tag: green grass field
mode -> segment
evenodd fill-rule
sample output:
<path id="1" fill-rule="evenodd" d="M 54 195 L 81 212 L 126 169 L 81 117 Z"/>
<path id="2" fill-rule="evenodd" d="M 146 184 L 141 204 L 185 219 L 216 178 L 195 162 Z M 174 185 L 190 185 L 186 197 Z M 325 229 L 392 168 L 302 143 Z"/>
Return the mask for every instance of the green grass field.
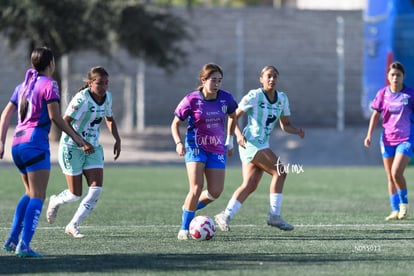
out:
<path id="1" fill-rule="evenodd" d="M 410 275 L 414 267 L 414 214 L 405 221 L 387 222 L 383 219 L 390 212 L 384 170 L 380 167 L 305 167 L 301 174 L 289 173 L 284 192 L 283 217 L 296 227 L 294 231 L 284 232 L 266 225 L 269 200 L 268 189 L 269 177 L 265 175 L 258 189 L 245 203 L 232 222 L 232 232 L 219 232 L 211 241 L 178 241 L 176 237 L 181 219 L 181 207 L 187 191 L 187 178 L 184 167 L 108 167 L 105 171 L 105 181 L 103 194 L 95 209 L 80 227 L 86 238 L 74 239 L 64 234 L 64 228 L 80 202 L 61 206 L 56 224 L 48 225 L 45 219 L 46 200 L 41 220 L 31 246 L 46 257 L 35 259 L 21 259 L 2 251 L 0 255 L 0 274 L 20 274 L 66 275 L 77 273 L 84 275 L 118 275 L 122 274 L 145 275 L 400 275 Z M 0 167 L 1 182 L 0 197 L 0 231 L 2 242 L 8 235 L 15 205 L 23 191 L 19 176 L 14 168 Z M 231 167 L 227 170 L 225 191 L 217 201 L 197 213 L 212 216 L 223 209 L 236 186 L 242 181 L 240 168 Z M 48 197 L 66 187 L 63 176 L 58 168 L 54 168 L 48 190 Z M 414 169 L 410 167 L 406 172 L 409 188 L 414 181 Z"/>

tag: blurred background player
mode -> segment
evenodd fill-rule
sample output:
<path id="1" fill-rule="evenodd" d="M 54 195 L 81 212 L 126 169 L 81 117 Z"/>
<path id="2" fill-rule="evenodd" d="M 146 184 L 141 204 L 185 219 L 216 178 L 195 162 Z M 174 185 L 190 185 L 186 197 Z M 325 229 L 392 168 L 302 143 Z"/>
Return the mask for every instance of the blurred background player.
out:
<path id="1" fill-rule="evenodd" d="M 186 165 L 189 183 L 189 190 L 183 206 L 182 215 L 182 224 L 178 234 L 178 240 L 189 240 L 189 225 L 197 210 L 202 208 L 219 197 L 224 188 L 226 157 L 226 147 L 229 155 L 233 155 L 233 134 L 235 126 L 235 111 L 237 107 L 237 103 L 229 92 L 220 89 L 223 77 L 223 72 L 219 65 L 210 63 L 204 65 L 200 72 L 199 77 L 201 84 L 195 91 L 190 93 L 183 98 L 175 110 L 175 116 L 171 125 L 172 136 L 176 145 L 176 151 L 179 156 L 185 156 Z M 179 132 L 182 122 L 188 118 L 188 125 L 184 143 Z M 227 118 L 229 122 L 228 135 L 225 142 L 225 127 Z M 207 183 L 207 189 L 202 193 L 205 175 Z"/>
<path id="2" fill-rule="evenodd" d="M 403 82 L 405 77 L 405 70 L 402 64 L 398 62 L 392 62 L 388 68 L 387 73 L 387 78 L 389 85 L 384 87 L 378 91 L 376 96 L 371 105 L 373 110 L 364 142 L 365 147 L 370 147 L 372 140 L 372 134 L 381 116 L 383 129 L 380 140 L 380 145 L 385 171 L 387 176 L 389 197 L 392 210 L 390 215 L 385 218 L 385 220 L 392 220 L 405 219 L 408 212 L 408 192 L 404 172 L 412 156 L 414 143 L 413 130 L 413 123 L 411 119 L 414 108 L 414 89 L 405 86 Z"/>
<path id="3" fill-rule="evenodd" d="M 99 142 L 101 122 L 105 121 L 108 128 L 115 140 L 113 151 L 115 160 L 119 157 L 121 150 L 121 141 L 112 111 L 112 95 L 108 90 L 109 76 L 106 70 L 102 67 L 92 67 L 88 73 L 86 83 L 74 97 L 67 108 L 63 119 L 71 126 L 89 143 L 93 146 L 93 150 L 85 152 L 79 149 L 72 139 L 67 135 L 62 135 L 59 146 L 59 163 L 66 178 L 68 188 L 57 195 L 52 195 L 50 198 L 46 218 L 49 223 L 53 223 L 56 219 L 59 206 L 63 204 L 79 200 L 82 194 L 82 179 L 84 174 L 88 187 L 88 191 L 82 200 L 77 211 L 65 229 L 66 233 L 76 238 L 82 238 L 83 236 L 80 232 L 79 225 L 88 214 L 92 211 L 100 197 L 103 187 L 103 178 L 104 158 L 103 149 Z"/>

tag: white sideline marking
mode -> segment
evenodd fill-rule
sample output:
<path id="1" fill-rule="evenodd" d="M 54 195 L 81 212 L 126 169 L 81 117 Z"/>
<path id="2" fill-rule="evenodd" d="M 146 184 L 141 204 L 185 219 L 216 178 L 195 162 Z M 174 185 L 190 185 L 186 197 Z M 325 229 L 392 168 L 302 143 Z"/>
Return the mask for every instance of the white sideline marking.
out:
<path id="1" fill-rule="evenodd" d="M 369 228 L 400 227 L 414 227 L 414 224 L 398 223 L 386 223 L 384 224 L 297 224 L 293 226 L 296 228 Z M 152 224 L 154 225 L 126 225 L 96 226 L 91 226 L 89 225 L 81 226 L 81 228 L 88 229 L 116 229 L 120 228 L 125 229 L 136 229 L 143 228 L 141 229 L 150 228 L 168 228 L 181 227 L 179 225 Z M 234 228 L 265 228 L 270 227 L 266 225 L 246 224 L 236 224 L 231 226 Z M 38 230 L 60 230 L 65 228 L 65 226 L 45 226 L 37 227 Z M 5 230 L 10 230 L 10 227 L 0 227 L 0 229 Z"/>

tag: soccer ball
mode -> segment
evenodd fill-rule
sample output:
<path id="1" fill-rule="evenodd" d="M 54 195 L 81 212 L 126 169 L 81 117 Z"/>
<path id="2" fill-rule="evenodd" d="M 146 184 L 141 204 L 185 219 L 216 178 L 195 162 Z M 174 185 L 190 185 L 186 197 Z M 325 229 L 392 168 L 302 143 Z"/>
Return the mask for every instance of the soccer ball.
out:
<path id="1" fill-rule="evenodd" d="M 190 234 L 193 239 L 199 241 L 205 240 L 209 240 L 213 238 L 216 232 L 216 228 L 214 222 L 210 217 L 206 216 L 197 216 L 191 221 L 189 231 Z"/>

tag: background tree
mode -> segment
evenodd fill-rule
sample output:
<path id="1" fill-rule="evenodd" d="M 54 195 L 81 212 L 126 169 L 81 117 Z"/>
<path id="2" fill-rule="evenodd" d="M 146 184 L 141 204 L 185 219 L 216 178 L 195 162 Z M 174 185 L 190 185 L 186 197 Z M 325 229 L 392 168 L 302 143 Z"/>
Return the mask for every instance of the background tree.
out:
<path id="1" fill-rule="evenodd" d="M 86 50 L 94 50 L 105 56 L 111 56 L 111 50 L 115 44 L 123 47 L 133 56 L 143 59 L 148 62 L 169 70 L 185 63 L 187 54 L 178 46 L 181 41 L 190 39 L 189 33 L 185 27 L 185 22 L 180 18 L 169 13 L 164 9 L 157 8 L 151 5 L 144 5 L 137 1 L 107 0 L 0 0 L 0 33 L 8 38 L 10 47 L 14 48 L 19 42 L 27 42 L 29 56 L 34 47 L 43 46 L 49 46 L 54 52 L 57 65 L 63 55 Z M 57 67 L 55 78 L 60 81 L 59 67 Z"/>

